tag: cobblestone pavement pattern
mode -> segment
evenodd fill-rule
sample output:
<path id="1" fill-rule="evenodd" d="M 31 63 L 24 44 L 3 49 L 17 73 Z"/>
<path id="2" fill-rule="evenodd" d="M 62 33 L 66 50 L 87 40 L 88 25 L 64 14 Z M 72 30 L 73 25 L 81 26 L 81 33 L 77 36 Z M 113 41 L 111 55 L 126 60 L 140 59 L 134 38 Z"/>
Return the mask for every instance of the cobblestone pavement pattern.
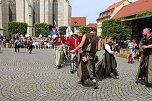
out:
<path id="1" fill-rule="evenodd" d="M 66 66 L 66 67 L 60 69 L 56 69 L 54 65 L 53 49 L 37 49 L 33 50 L 33 54 L 28 54 L 27 49 L 21 49 L 19 53 L 15 53 L 13 49 L 1 49 L 4 51 L 0 55 L 0 101 L 152 101 L 152 88 L 147 88 L 143 85 L 135 83 L 135 77 L 139 63 L 137 62 L 133 64 L 127 64 L 127 59 L 117 58 L 119 74 L 120 74 L 119 79 L 115 79 L 109 78 L 105 80 L 99 82 L 99 89 L 93 89 L 90 87 L 84 87 L 78 84 L 77 83 L 78 79 L 76 74 L 70 74 L 70 67 Z M 102 58 L 103 51 L 98 53 L 100 58 Z"/>

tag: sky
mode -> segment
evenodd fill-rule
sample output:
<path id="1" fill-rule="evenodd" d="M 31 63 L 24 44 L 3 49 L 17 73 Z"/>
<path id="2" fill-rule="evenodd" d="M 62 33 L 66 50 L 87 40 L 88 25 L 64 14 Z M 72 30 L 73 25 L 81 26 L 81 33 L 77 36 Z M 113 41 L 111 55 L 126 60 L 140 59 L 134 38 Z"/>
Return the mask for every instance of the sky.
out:
<path id="1" fill-rule="evenodd" d="M 121 0 L 69 0 L 70 4 L 72 8 L 72 16 L 75 17 L 86 17 L 87 19 L 87 24 L 90 23 L 96 23 L 96 20 L 101 12 L 105 10 L 106 8 L 112 4 L 113 4 L 120 1 Z M 138 1 L 136 0 L 128 0 L 131 2 Z"/>

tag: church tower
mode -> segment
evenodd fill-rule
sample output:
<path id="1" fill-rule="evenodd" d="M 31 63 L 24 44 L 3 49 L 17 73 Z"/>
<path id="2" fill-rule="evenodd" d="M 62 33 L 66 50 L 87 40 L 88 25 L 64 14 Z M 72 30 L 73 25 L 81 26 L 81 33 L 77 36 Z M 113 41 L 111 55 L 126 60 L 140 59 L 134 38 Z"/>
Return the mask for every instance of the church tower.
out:
<path id="1" fill-rule="evenodd" d="M 4 28 L 4 35 L 6 35 L 7 31 L 8 22 L 13 21 L 22 22 L 26 22 L 28 25 L 28 29 L 27 33 L 29 34 L 33 34 L 33 25 L 36 23 L 43 23 L 43 22 L 48 24 L 53 25 L 55 21 L 58 27 L 61 26 L 66 26 L 70 25 L 71 17 L 71 7 L 68 0 L 0 0 L 0 35 L 3 31 Z"/>

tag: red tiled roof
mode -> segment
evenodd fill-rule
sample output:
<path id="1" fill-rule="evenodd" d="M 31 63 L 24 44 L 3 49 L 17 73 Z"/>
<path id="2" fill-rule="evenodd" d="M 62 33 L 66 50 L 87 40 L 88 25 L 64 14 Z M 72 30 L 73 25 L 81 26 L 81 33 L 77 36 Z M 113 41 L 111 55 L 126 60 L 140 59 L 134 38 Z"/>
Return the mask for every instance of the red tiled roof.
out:
<path id="1" fill-rule="evenodd" d="M 133 3 L 123 7 L 113 18 L 117 19 L 115 18 L 121 18 L 130 16 L 135 15 L 141 12 L 149 10 L 152 10 L 152 0 L 139 0 Z"/>
<path id="2" fill-rule="evenodd" d="M 117 7 L 122 4 L 125 0 L 123 0 L 121 1 L 109 6 L 104 12 Z"/>
<path id="3" fill-rule="evenodd" d="M 90 23 L 86 26 L 92 27 L 96 27 L 97 25 L 97 23 Z"/>
<path id="4" fill-rule="evenodd" d="M 115 8 L 119 6 L 124 2 L 127 0 L 122 0 L 118 2 L 109 6 L 107 9 L 100 13 L 99 18 L 96 20 L 100 20 L 98 19 L 109 17 L 108 13 L 110 10 L 111 14 L 112 14 Z M 106 16 L 102 16 L 105 15 L 106 14 Z"/>
<path id="5" fill-rule="evenodd" d="M 71 21 L 72 24 L 70 25 L 75 26 L 86 26 L 86 17 L 72 17 L 72 23 Z"/>

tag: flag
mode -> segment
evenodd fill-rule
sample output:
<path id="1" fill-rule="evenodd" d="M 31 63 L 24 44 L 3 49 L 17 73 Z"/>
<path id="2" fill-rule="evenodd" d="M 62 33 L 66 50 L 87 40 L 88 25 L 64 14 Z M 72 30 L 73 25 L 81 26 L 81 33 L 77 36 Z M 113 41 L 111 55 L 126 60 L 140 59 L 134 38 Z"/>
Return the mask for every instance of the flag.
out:
<path id="1" fill-rule="evenodd" d="M 50 35 L 52 36 L 58 34 L 58 30 L 56 25 L 56 21 L 54 19 L 53 25 L 50 31 Z"/>
<path id="2" fill-rule="evenodd" d="M 66 30 L 66 37 L 71 37 L 69 36 L 73 35 L 73 33 L 70 26 L 68 26 Z"/>

